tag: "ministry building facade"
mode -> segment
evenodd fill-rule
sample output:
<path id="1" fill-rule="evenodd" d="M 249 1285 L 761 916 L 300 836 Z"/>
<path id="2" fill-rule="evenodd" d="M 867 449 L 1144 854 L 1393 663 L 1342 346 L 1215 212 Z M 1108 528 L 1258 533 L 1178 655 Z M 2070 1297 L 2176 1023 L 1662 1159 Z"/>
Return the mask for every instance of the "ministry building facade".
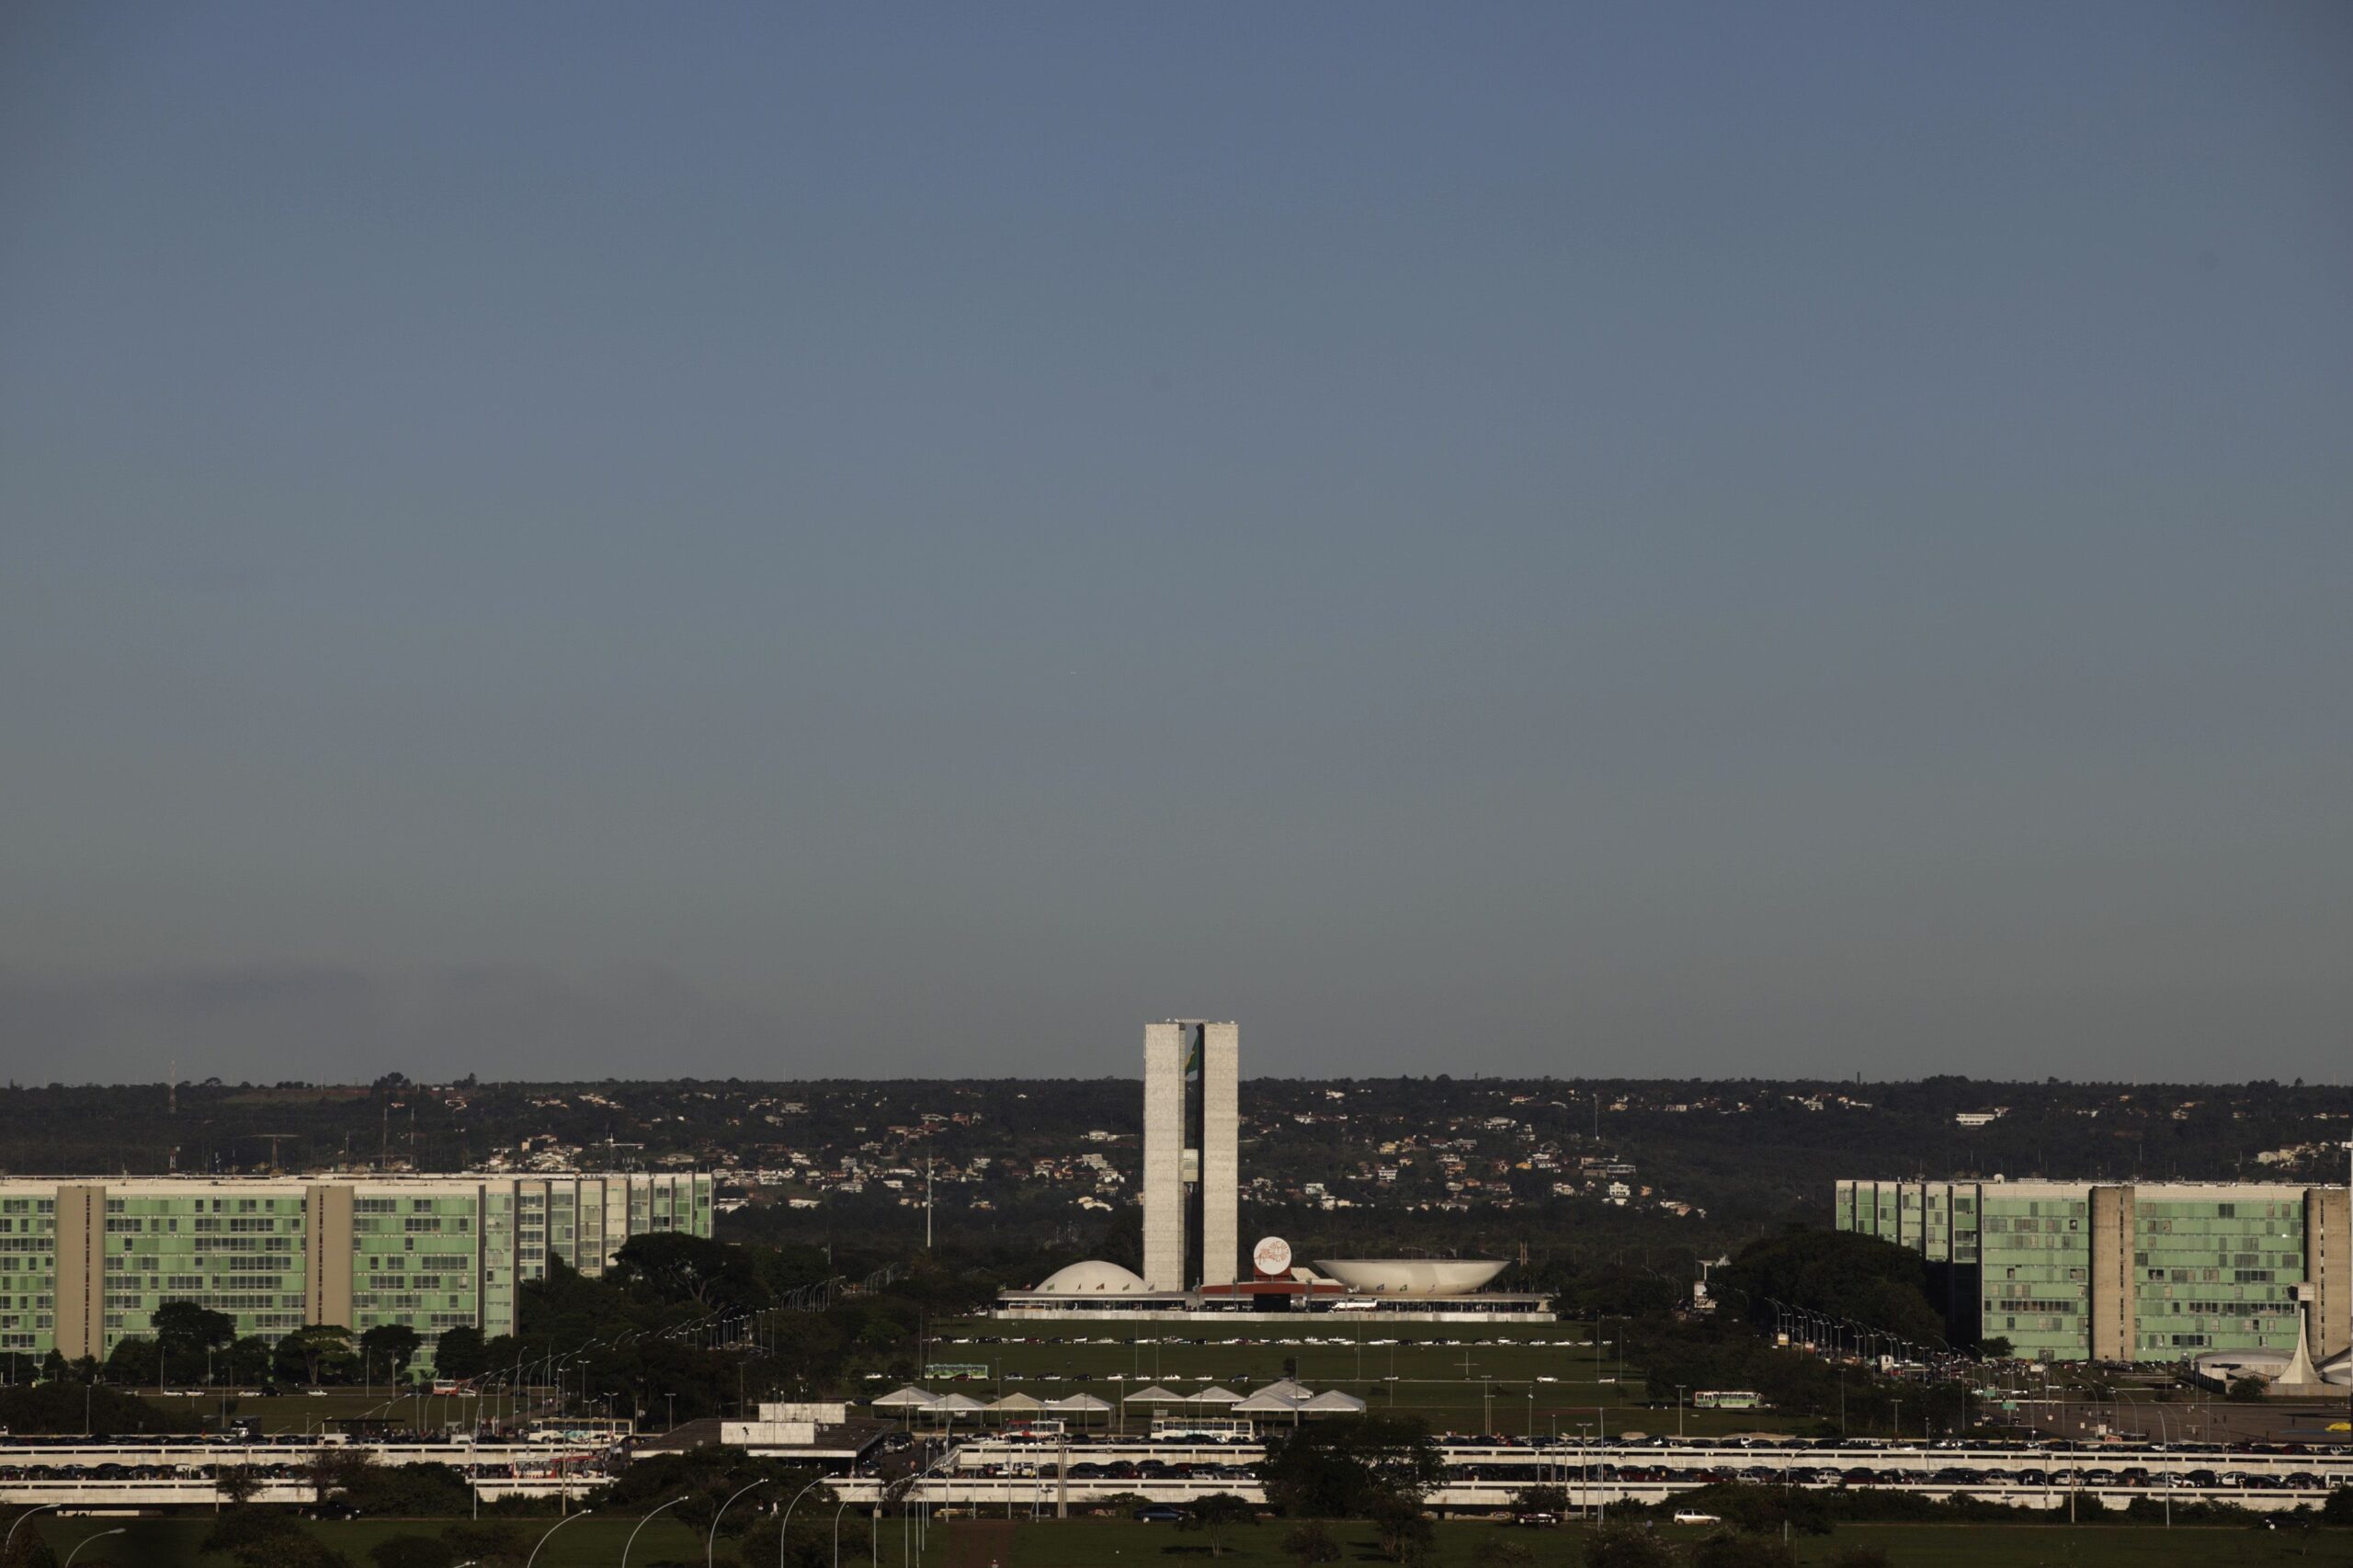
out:
<path id="1" fill-rule="evenodd" d="M 337 1324 L 358 1334 L 381 1324 L 405 1324 L 423 1337 L 422 1365 L 441 1332 L 463 1324 L 491 1335 L 515 1332 L 517 1287 L 545 1275 L 553 1257 L 589 1276 L 603 1274 L 630 1236 L 667 1232 L 711 1235 L 714 1195 L 708 1173 L 311 1176 L 0 1179 L 0 1352 L 105 1358 L 121 1340 L 150 1335 L 152 1313 L 165 1302 L 188 1301 L 233 1318 L 238 1334 L 272 1341 L 306 1324 Z"/>
<path id="2" fill-rule="evenodd" d="M 2346 1187 L 2279 1184 L 2113 1183 L 1991 1180 L 1851 1181 L 1836 1183 L 1836 1228 L 1879 1237 L 1921 1254 L 1956 1342 L 2005 1338 L 2018 1357 L 2043 1360 L 2171 1362 L 2224 1350 L 2292 1352 L 2309 1316 L 2309 1353 L 2316 1362 L 2340 1356 L 2353 1339 L 2353 1242 Z"/>

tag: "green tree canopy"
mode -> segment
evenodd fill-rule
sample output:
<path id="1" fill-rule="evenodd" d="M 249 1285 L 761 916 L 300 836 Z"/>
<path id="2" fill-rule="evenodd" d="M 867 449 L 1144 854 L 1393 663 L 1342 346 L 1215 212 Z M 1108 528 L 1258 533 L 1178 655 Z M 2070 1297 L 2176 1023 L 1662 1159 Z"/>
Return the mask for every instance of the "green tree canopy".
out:
<path id="1" fill-rule="evenodd" d="M 349 1328 L 335 1324 L 313 1324 L 297 1329 L 282 1336 L 275 1347 L 273 1362 L 279 1374 L 313 1386 L 345 1380 L 358 1366 Z"/>
<path id="2" fill-rule="evenodd" d="M 463 1380 L 480 1377 L 489 1369 L 484 1338 L 480 1329 L 472 1325 L 461 1325 L 442 1331 L 437 1342 L 433 1359 L 436 1371 L 440 1377 Z"/>
<path id="3" fill-rule="evenodd" d="M 616 1256 L 614 1273 L 625 1282 L 640 1283 L 665 1301 L 686 1301 L 709 1309 L 729 1306 L 766 1306 L 769 1297 L 754 1261 L 745 1248 L 672 1230 L 631 1237 Z"/>
<path id="4" fill-rule="evenodd" d="M 1380 1539 L 1383 1551 L 1396 1562 L 1413 1562 L 1425 1559 L 1435 1545 L 1435 1529 L 1424 1513 L 1419 1494 L 1402 1492 L 1377 1486 L 1369 1500 L 1366 1512 Z"/>
<path id="5" fill-rule="evenodd" d="M 403 1324 L 384 1324 L 370 1327 L 359 1336 L 359 1349 L 369 1365 L 389 1368 L 389 1375 L 395 1380 L 405 1371 L 422 1343 L 421 1337 L 414 1328 Z"/>
<path id="6" fill-rule="evenodd" d="M 131 1336 L 117 1342 L 106 1363 L 106 1376 L 109 1381 L 126 1385 L 158 1383 L 161 1380 L 160 1348 L 156 1341 L 142 1336 Z"/>
<path id="7" fill-rule="evenodd" d="M 228 1346 L 235 1338 L 235 1322 L 230 1315 L 207 1308 L 190 1300 L 164 1301 L 151 1315 L 151 1325 L 157 1339 L 173 1354 L 188 1351 L 200 1352 Z"/>
<path id="8" fill-rule="evenodd" d="M 1221 1557 L 1234 1528 L 1251 1523 L 1256 1518 L 1256 1510 L 1244 1499 L 1233 1494 L 1218 1493 L 1194 1499 L 1179 1524 L 1180 1530 L 1204 1532 L 1213 1558 Z"/>
<path id="9" fill-rule="evenodd" d="M 1384 1494 L 1418 1502 L 1443 1479 L 1443 1465 L 1437 1445 L 1425 1424 L 1415 1418 L 1366 1415 L 1302 1425 L 1273 1441 L 1258 1469 L 1270 1505 L 1288 1517 L 1367 1517 L 1375 1496 Z"/>
<path id="10" fill-rule="evenodd" d="M 1923 1344 L 1943 1343 L 1944 1323 L 1927 1294 L 1927 1265 L 1919 1255 L 1907 1248 L 1860 1233 L 1795 1228 L 1745 1247 L 1730 1267 L 1714 1275 L 1719 1298 L 1740 1304 L 1751 1321 L 1764 1326 L 1774 1322 L 1774 1301 L 1876 1328 Z"/>

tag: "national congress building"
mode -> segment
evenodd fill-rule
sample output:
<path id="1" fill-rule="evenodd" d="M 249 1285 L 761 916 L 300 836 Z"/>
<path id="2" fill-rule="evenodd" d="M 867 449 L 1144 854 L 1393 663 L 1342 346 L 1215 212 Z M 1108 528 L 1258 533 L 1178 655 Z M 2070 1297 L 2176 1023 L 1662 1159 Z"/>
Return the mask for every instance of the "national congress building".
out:
<path id="1" fill-rule="evenodd" d="M 488 1335 L 514 1332 L 517 1285 L 546 1274 L 551 1256 L 587 1275 L 600 1275 L 630 1236 L 669 1231 L 711 1235 L 712 1182 L 707 1173 L 505 1176 L 326 1176 L 215 1179 L 180 1177 L 0 1179 L 0 1351 L 105 1358 L 122 1339 L 149 1334 L 151 1314 L 165 1302 L 188 1300 L 233 1317 L 238 1333 L 272 1340 L 305 1324 L 342 1324 L 357 1334 L 381 1324 L 406 1324 L 424 1337 L 423 1364 L 442 1330 L 470 1324 Z"/>

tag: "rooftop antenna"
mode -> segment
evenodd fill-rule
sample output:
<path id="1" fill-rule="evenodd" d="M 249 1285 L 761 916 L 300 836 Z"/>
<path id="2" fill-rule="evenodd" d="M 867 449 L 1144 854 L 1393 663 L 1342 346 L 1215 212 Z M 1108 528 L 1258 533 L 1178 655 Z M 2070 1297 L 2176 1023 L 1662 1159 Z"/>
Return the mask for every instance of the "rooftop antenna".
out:
<path id="1" fill-rule="evenodd" d="M 171 1059 L 167 1072 L 167 1115 L 176 1116 L 176 1057 Z"/>
<path id="2" fill-rule="evenodd" d="M 297 1133 L 274 1132 L 251 1134 L 254 1138 L 269 1140 L 271 1144 L 269 1169 L 273 1175 L 279 1170 L 278 1149 L 280 1142 L 287 1139 L 298 1139 L 304 1135 Z"/>

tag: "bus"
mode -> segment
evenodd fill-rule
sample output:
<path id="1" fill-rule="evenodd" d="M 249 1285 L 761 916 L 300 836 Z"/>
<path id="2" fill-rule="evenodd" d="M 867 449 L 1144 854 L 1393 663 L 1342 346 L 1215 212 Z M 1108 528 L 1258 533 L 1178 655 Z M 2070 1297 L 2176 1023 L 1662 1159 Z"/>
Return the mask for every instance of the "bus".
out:
<path id="1" fill-rule="evenodd" d="M 1154 1440 L 1184 1440 L 1216 1443 L 1248 1443 L 1256 1440 L 1256 1426 L 1248 1419 L 1158 1415 L 1152 1420 L 1151 1437 Z"/>
<path id="2" fill-rule="evenodd" d="M 1693 1396 L 1693 1407 L 1697 1409 L 1753 1410 L 1763 1408 L 1763 1402 L 1758 1393 L 1753 1391 L 1697 1391 Z"/>

